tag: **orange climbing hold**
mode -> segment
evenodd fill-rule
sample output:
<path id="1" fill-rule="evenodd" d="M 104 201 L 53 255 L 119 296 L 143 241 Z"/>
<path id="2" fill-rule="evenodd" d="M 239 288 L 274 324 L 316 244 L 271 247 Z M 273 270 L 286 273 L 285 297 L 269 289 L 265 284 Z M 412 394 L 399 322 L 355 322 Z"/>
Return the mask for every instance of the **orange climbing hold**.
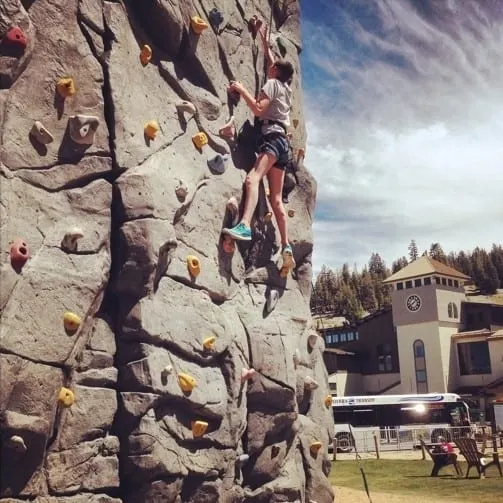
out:
<path id="1" fill-rule="evenodd" d="M 229 121 L 219 130 L 219 135 L 225 138 L 233 138 L 235 135 L 236 131 L 235 124 L 235 120 L 234 116 L 231 116 Z"/>
<path id="2" fill-rule="evenodd" d="M 192 138 L 192 140 L 197 149 L 201 149 L 204 145 L 208 144 L 208 140 L 207 135 L 203 132 L 197 132 Z"/>
<path id="3" fill-rule="evenodd" d="M 235 242 L 232 238 L 232 237 L 228 235 L 223 235 L 222 247 L 225 253 L 231 255 L 234 253 L 235 249 Z"/>
<path id="4" fill-rule="evenodd" d="M 248 369 L 247 368 L 243 368 L 241 374 L 241 381 L 244 382 L 250 379 L 256 374 L 256 370 L 252 368 Z"/>
<path id="5" fill-rule="evenodd" d="M 206 350 L 210 350 L 214 349 L 214 347 L 216 340 L 216 336 L 210 336 L 203 341 L 203 346 Z"/>
<path id="6" fill-rule="evenodd" d="M 201 270 L 201 265 L 199 260 L 196 256 L 190 255 L 188 255 L 186 261 L 187 259 L 187 265 L 190 275 L 195 278 L 196 277 L 200 274 Z"/>
<path id="7" fill-rule="evenodd" d="M 316 441 L 310 444 L 310 450 L 312 454 L 316 456 L 319 451 L 322 447 L 323 446 L 322 442 Z"/>
<path id="8" fill-rule="evenodd" d="M 144 133 L 147 138 L 154 141 L 160 128 L 158 122 L 154 120 L 150 120 L 152 121 L 147 122 L 144 127 Z"/>
<path id="9" fill-rule="evenodd" d="M 57 90 L 61 97 L 66 98 L 73 96 L 76 92 L 74 81 L 71 77 L 66 77 L 58 80 L 56 87 L 57 87 Z"/>
<path id="10" fill-rule="evenodd" d="M 27 38 L 21 28 L 17 26 L 13 26 L 15 27 L 10 28 L 7 33 L 5 37 L 6 41 L 11 44 L 19 46 L 24 49 L 27 45 Z"/>
<path id="11" fill-rule="evenodd" d="M 188 393 L 190 393 L 197 384 L 197 383 L 196 379 L 188 374 L 184 373 L 179 373 L 178 375 L 178 379 L 179 385 L 183 392 Z"/>
<path id="12" fill-rule="evenodd" d="M 150 46 L 146 44 L 142 47 L 140 54 L 140 60 L 142 65 L 145 66 L 151 61 L 152 55 L 152 50 Z"/>
<path id="13" fill-rule="evenodd" d="M 65 387 L 62 387 L 59 393 L 58 399 L 60 402 L 64 407 L 69 407 L 73 405 L 75 401 L 74 393 L 69 389 Z"/>
<path id="14" fill-rule="evenodd" d="M 19 273 L 29 258 L 30 258 L 28 246 L 24 240 L 20 238 L 15 238 L 12 242 L 10 248 L 10 255 L 11 265 L 15 271 Z"/>
<path id="15" fill-rule="evenodd" d="M 64 326 L 67 333 L 72 335 L 77 332 L 81 324 L 81 320 L 79 316 L 71 312 L 67 311 L 64 315 Z"/>
<path id="16" fill-rule="evenodd" d="M 200 34 L 206 29 L 210 26 L 201 18 L 197 16 L 193 16 L 191 19 L 191 26 L 194 32 L 199 35 Z"/>
<path id="17" fill-rule="evenodd" d="M 198 421 L 193 421 L 191 426 L 192 428 L 192 432 L 194 437 L 201 437 L 206 432 L 208 427 L 208 423 L 204 421 L 196 420 Z"/>
<path id="18" fill-rule="evenodd" d="M 325 403 L 326 408 L 330 408 L 332 406 L 333 400 L 331 395 L 327 395 L 324 400 L 324 405 Z"/>

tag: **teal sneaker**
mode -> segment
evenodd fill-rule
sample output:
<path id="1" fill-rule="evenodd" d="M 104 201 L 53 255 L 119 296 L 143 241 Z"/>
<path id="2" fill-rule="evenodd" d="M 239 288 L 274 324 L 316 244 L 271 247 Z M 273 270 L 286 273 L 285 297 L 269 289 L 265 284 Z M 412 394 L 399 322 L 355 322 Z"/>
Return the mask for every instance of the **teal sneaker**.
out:
<path id="1" fill-rule="evenodd" d="M 236 240 L 247 241 L 251 241 L 251 228 L 247 226 L 241 223 L 232 228 L 223 228 L 222 233 L 230 236 Z"/>
<path id="2" fill-rule="evenodd" d="M 293 254 L 292 248 L 290 244 L 288 244 L 283 247 L 282 253 L 283 263 L 283 267 L 287 266 L 290 270 L 294 268 L 296 264 L 294 259 Z"/>

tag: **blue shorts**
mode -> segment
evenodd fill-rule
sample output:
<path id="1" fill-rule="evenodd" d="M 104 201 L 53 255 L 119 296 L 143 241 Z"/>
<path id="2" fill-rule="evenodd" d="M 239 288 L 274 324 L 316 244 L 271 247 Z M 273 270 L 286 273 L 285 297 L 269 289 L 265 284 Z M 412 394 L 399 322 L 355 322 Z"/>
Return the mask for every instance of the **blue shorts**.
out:
<path id="1" fill-rule="evenodd" d="M 289 141 L 282 133 L 269 133 L 269 134 L 262 136 L 260 142 L 258 150 L 259 153 L 268 153 L 274 155 L 276 158 L 276 162 L 274 166 L 284 170 L 289 160 Z"/>

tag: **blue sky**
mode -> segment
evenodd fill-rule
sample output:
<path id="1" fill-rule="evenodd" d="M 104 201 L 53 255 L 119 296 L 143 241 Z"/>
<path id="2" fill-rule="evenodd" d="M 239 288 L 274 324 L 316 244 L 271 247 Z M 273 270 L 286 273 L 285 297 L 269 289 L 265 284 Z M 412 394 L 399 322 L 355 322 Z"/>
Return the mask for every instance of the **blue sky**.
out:
<path id="1" fill-rule="evenodd" d="M 394 259 L 406 254 L 410 240 L 415 239 L 421 252 L 435 242 L 440 242 L 445 251 L 470 250 L 477 246 L 489 248 L 493 242 L 503 243 L 503 0 L 302 0 L 301 5 L 303 50 L 301 60 L 307 133 L 306 165 L 318 181 L 317 205 L 314 222 L 314 269 L 317 273 L 323 264 L 338 269 L 346 262 L 361 268 L 373 252 L 379 252 L 389 266 Z"/>

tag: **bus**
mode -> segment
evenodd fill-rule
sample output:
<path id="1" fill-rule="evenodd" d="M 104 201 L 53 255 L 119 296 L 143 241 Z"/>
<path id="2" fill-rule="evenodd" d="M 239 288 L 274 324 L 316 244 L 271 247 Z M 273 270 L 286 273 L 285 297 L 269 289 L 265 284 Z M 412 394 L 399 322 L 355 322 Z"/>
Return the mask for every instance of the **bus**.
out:
<path id="1" fill-rule="evenodd" d="M 395 448 L 418 448 L 420 435 L 426 442 L 436 443 L 440 436 L 447 441 L 469 434 L 471 430 L 469 408 L 459 395 L 451 393 L 432 393 L 428 394 L 419 394 L 332 397 L 332 404 L 335 426 L 334 437 L 337 441 L 337 451 L 348 452 L 355 448 L 364 449 L 373 443 L 373 435 L 377 436 L 382 447 Z"/>

